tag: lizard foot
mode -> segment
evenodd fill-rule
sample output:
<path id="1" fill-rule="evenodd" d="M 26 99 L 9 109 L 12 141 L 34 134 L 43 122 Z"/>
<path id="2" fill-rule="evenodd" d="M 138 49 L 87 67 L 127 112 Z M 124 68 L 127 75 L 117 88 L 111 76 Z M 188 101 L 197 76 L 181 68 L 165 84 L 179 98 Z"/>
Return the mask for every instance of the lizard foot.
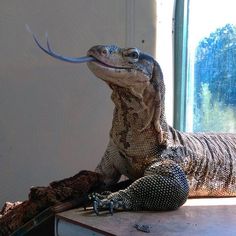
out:
<path id="1" fill-rule="evenodd" d="M 101 194 L 95 193 L 91 194 L 89 197 L 93 202 L 93 209 L 96 214 L 99 215 L 99 211 L 104 210 L 108 210 L 111 215 L 113 215 L 114 211 L 114 209 L 125 209 L 125 206 L 123 201 L 122 200 L 115 197 L 114 194 L 110 194 L 106 192 L 106 193 Z"/>

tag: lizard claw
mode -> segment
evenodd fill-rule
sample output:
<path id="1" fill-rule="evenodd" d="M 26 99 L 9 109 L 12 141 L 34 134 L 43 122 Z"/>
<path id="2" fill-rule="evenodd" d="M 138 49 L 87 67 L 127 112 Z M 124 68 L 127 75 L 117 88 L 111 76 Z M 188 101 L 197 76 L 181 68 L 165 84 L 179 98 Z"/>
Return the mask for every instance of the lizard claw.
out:
<path id="1" fill-rule="evenodd" d="M 113 199 L 104 198 L 104 196 L 99 194 L 92 194 L 91 196 L 90 194 L 90 199 L 92 199 L 93 203 L 93 209 L 97 216 L 98 214 L 99 216 L 99 210 L 108 210 L 111 215 L 113 215 L 114 211 L 114 209 L 123 208 L 125 208 L 123 203 L 120 201 Z"/>
<path id="2" fill-rule="evenodd" d="M 94 200 L 93 203 L 93 209 L 97 216 L 98 215 L 99 215 L 98 205 L 99 205 L 98 201 L 96 200 Z"/>
<path id="3" fill-rule="evenodd" d="M 114 210 L 113 212 L 114 206 L 114 204 L 112 200 L 111 200 L 109 204 L 109 211 L 112 216 L 113 214 Z"/>
<path id="4" fill-rule="evenodd" d="M 89 197 L 93 202 L 93 209 L 97 216 L 98 214 L 99 216 L 99 211 L 100 209 L 104 209 L 105 207 L 105 209 L 109 208 L 108 205 L 109 203 L 105 200 L 104 200 L 102 195 L 94 193 L 89 196 Z"/>

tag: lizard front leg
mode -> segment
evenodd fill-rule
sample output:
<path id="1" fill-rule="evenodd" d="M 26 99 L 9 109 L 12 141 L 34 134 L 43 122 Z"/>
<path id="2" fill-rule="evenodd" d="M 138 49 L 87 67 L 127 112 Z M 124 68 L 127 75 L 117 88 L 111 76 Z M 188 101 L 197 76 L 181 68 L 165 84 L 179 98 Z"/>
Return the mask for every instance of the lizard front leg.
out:
<path id="1" fill-rule="evenodd" d="M 97 200 L 95 197 L 95 207 L 106 208 L 112 207 L 113 209 L 119 208 L 129 210 L 172 210 L 176 209 L 185 203 L 187 199 L 189 191 L 188 183 L 185 175 L 181 167 L 174 162 L 170 160 L 165 160 L 167 161 L 156 162 L 146 169 L 144 176 L 137 180 L 127 188 L 114 193 L 110 194 L 104 198 L 100 199 L 98 194 Z M 114 212 L 111 208 L 109 212 Z M 98 212 L 97 208 L 94 210 Z"/>
<path id="2" fill-rule="evenodd" d="M 121 176 L 121 174 L 117 167 L 117 162 L 119 162 L 120 155 L 118 150 L 114 144 L 110 141 L 105 152 L 105 153 L 100 162 L 97 166 L 95 170 L 95 172 L 101 174 L 106 185 L 107 186 L 117 183 Z"/>

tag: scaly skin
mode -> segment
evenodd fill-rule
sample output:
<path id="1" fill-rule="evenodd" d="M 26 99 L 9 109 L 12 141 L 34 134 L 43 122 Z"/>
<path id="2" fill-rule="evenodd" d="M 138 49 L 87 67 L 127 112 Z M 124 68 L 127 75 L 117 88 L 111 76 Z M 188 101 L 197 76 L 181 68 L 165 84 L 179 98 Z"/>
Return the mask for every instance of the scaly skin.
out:
<path id="1" fill-rule="evenodd" d="M 108 185 L 118 181 L 122 174 L 135 181 L 132 185 L 124 190 L 104 196 L 98 196 L 95 200 L 95 211 L 99 207 L 103 208 L 110 207 L 137 210 L 145 209 L 154 210 L 169 210 L 178 208 L 186 201 L 187 197 L 198 196 L 210 196 L 214 197 L 223 196 L 236 196 L 236 186 L 235 182 L 236 172 L 236 134 L 188 133 L 180 132 L 167 125 L 165 117 L 164 104 L 165 90 L 161 68 L 153 58 L 135 48 L 122 49 L 115 46 L 94 46 L 88 52 L 88 56 L 94 57 L 96 61 L 89 62 L 88 67 L 96 76 L 106 82 L 112 90 L 112 97 L 115 107 L 109 143 L 106 151 L 95 171 L 103 175 Z"/>

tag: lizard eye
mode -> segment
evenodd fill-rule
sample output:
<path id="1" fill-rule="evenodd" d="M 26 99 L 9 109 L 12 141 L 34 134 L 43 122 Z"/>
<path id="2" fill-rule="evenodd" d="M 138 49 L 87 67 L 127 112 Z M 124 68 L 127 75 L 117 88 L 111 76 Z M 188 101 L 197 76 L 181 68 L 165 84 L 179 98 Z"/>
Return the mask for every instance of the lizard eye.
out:
<path id="1" fill-rule="evenodd" d="M 133 59 L 138 59 L 139 57 L 139 56 L 138 52 L 133 52 L 129 54 L 129 57 Z"/>
<path id="2" fill-rule="evenodd" d="M 127 53 L 126 57 L 131 61 L 133 62 L 137 62 L 139 58 L 139 51 L 137 49 L 133 48 L 134 49 L 130 49 Z"/>

